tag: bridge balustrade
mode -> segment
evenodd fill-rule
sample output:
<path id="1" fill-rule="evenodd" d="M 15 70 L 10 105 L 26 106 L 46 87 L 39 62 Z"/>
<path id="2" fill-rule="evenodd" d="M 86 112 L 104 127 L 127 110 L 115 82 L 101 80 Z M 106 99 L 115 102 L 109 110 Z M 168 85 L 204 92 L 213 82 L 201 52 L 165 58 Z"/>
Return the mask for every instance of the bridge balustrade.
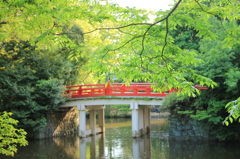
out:
<path id="1" fill-rule="evenodd" d="M 164 92 L 158 93 L 160 92 L 155 92 L 152 87 L 153 83 L 131 83 L 128 85 L 120 83 L 115 83 L 109 84 L 111 83 L 107 82 L 104 84 L 93 84 L 83 85 L 67 86 L 66 89 L 67 87 L 66 93 L 71 95 L 71 98 L 93 97 L 106 96 L 137 96 L 156 97 L 164 97 L 168 95 L 169 93 L 178 91 L 178 89 L 172 89 Z M 207 89 L 207 86 L 202 86 L 196 85 L 194 86 L 198 89 Z"/>
<path id="2" fill-rule="evenodd" d="M 164 97 L 168 94 L 172 92 L 177 91 L 177 89 L 172 89 L 168 91 L 160 93 L 159 92 L 155 92 L 151 86 L 154 84 L 150 83 L 131 83 L 130 85 L 126 85 L 121 83 L 115 83 L 109 84 L 111 83 L 107 83 L 105 84 L 93 84 L 83 85 L 67 86 L 66 89 L 67 87 L 66 93 L 71 95 L 72 98 L 92 97 L 107 96 L 137 96 L 156 97 Z"/>

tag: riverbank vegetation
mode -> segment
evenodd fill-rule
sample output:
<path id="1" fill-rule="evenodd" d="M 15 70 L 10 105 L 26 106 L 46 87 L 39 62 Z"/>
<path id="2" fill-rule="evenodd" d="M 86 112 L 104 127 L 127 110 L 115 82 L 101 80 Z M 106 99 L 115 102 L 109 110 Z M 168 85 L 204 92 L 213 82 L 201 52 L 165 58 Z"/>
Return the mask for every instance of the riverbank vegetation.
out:
<path id="1" fill-rule="evenodd" d="M 239 21 L 231 22 L 219 20 L 219 19 L 215 17 L 209 19 L 212 24 L 211 30 L 218 36 L 213 40 L 204 38 L 196 38 L 197 33 L 194 29 L 186 30 L 186 26 L 180 27 L 179 25 L 179 30 L 181 30 L 181 34 L 177 34 L 174 32 L 173 36 L 177 36 L 178 39 L 183 39 L 180 41 L 176 41 L 176 44 L 182 47 L 189 49 L 194 48 L 197 52 L 196 58 L 202 59 L 205 63 L 200 63 L 193 67 L 198 73 L 210 78 L 218 84 L 218 87 L 213 89 L 209 88 L 208 90 L 203 92 L 196 98 L 192 98 L 188 96 L 181 96 L 177 97 L 176 95 L 170 96 L 166 98 L 163 108 L 168 108 L 173 116 L 183 117 L 187 117 L 202 121 L 210 131 L 213 136 L 222 141 L 225 140 L 238 140 L 240 139 L 239 119 L 237 106 L 235 108 L 236 112 L 233 112 L 233 105 L 227 104 L 229 101 L 233 101 L 238 98 L 240 93 L 239 86 L 239 60 L 240 54 L 239 50 L 240 44 L 235 44 L 231 47 L 227 47 L 223 49 L 224 42 L 223 41 L 229 32 L 225 31 L 228 30 L 233 26 L 239 27 Z M 230 116 L 229 117 L 225 107 L 226 104 L 229 108 Z M 187 39 L 196 39 L 191 42 Z"/>
<path id="2" fill-rule="evenodd" d="M 239 120 L 239 102 L 233 100 L 239 97 L 238 87 L 240 78 L 239 73 L 239 2 L 234 0 L 176 0 L 172 8 L 166 11 L 159 11 L 155 12 L 133 8 L 123 8 L 116 4 L 103 0 L 96 1 L 88 0 L 81 1 L 77 0 L 70 1 L 66 0 L 34 0 L 30 1 L 20 0 L 6 0 L 0 2 L 0 34 L 0 112 L 7 111 L 13 113 L 13 118 L 19 121 L 18 126 L 30 133 L 39 129 L 46 124 L 45 114 L 49 111 L 58 109 L 58 105 L 65 101 L 64 95 L 64 85 L 96 83 L 103 83 L 107 79 L 112 82 L 116 81 L 125 83 L 138 82 L 156 83 L 154 89 L 159 92 L 175 88 L 181 90 L 180 94 L 197 97 L 199 113 L 194 115 L 211 116 L 208 121 L 219 125 L 224 119 L 224 115 L 220 117 L 218 115 L 213 119 L 219 110 L 227 112 L 223 106 L 232 101 L 227 107 L 230 114 L 225 122 L 227 126 L 235 120 Z M 200 91 L 194 88 L 194 84 L 206 85 L 210 89 L 199 96 Z M 149 18 L 149 14 L 155 16 L 154 20 Z M 229 115 L 225 113 L 225 118 Z"/>

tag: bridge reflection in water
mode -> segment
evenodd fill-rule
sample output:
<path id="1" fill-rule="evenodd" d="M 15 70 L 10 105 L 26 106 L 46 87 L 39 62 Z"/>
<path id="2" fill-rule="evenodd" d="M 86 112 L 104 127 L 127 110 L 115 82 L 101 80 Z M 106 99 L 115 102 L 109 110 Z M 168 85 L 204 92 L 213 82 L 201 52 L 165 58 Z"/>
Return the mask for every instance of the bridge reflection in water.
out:
<path id="1" fill-rule="evenodd" d="M 78 141 L 80 141 L 80 154 L 79 158 L 82 159 L 88 158 L 87 154 L 86 154 L 88 151 L 87 144 L 90 143 L 90 157 L 91 159 L 100 158 L 102 159 L 109 158 L 109 156 L 113 156 L 110 154 L 114 152 L 112 151 L 114 150 L 108 151 L 108 149 L 105 149 L 105 139 L 104 134 L 97 134 L 99 135 L 94 135 L 90 137 L 86 138 L 82 138 Z M 134 159 L 145 158 L 143 159 L 151 158 L 151 149 L 150 136 L 148 135 L 146 135 L 140 138 L 132 138 L 132 158 Z M 122 153 L 123 150 L 121 149 L 116 149 L 113 151 L 120 151 L 115 153 Z"/>

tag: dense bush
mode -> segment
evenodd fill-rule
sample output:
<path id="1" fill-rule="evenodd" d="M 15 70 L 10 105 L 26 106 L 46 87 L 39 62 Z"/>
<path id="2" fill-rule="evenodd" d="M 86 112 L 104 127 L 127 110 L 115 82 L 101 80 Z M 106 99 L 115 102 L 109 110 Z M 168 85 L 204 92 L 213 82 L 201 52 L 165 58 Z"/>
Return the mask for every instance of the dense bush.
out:
<path id="1" fill-rule="evenodd" d="M 59 104 L 63 103 L 65 99 L 63 95 L 65 88 L 64 83 L 67 81 L 71 81 L 72 75 L 71 77 L 72 68 L 71 64 L 66 58 L 55 52 L 48 52 L 41 50 L 37 50 L 37 48 L 31 45 L 26 41 L 9 41 L 1 44 L 0 49 L 0 88 L 0 111 L 9 111 L 13 113 L 13 118 L 18 120 L 19 122 L 18 126 L 25 129 L 28 132 L 35 131 L 42 127 L 46 124 L 46 120 L 45 116 L 46 112 L 57 109 Z"/>

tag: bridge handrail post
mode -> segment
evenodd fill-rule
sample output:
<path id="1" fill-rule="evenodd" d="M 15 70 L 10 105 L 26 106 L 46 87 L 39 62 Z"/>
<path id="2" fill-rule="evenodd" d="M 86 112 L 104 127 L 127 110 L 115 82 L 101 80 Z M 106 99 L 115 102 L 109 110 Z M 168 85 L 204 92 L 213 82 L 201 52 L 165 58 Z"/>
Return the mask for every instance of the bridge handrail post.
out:
<path id="1" fill-rule="evenodd" d="M 104 90 L 105 94 L 103 95 L 109 95 L 110 93 L 110 81 L 106 81 L 105 86 L 105 92 Z"/>
<path id="2" fill-rule="evenodd" d="M 151 85 L 144 86 L 146 87 L 146 93 L 147 95 L 151 95 Z"/>
<path id="3" fill-rule="evenodd" d="M 83 89 L 82 91 L 82 85 L 80 85 L 78 90 L 78 94 L 77 92 L 78 96 L 82 96 L 83 92 L 82 93 Z"/>
<path id="4" fill-rule="evenodd" d="M 138 86 L 135 84 L 133 84 L 133 92 L 134 96 L 137 96 L 138 94 Z"/>
<path id="5" fill-rule="evenodd" d="M 123 95 L 124 95 L 124 94 L 126 91 L 126 84 L 125 83 L 121 86 L 120 90 L 120 94 Z"/>

